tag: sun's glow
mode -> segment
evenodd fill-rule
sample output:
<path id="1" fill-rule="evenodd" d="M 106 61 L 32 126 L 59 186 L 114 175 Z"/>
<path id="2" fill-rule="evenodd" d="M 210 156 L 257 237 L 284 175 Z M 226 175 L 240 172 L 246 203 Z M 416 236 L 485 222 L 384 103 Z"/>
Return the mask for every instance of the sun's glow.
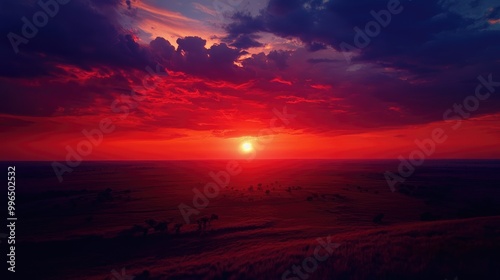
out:
<path id="1" fill-rule="evenodd" d="M 249 152 L 253 151 L 253 146 L 251 142 L 243 142 L 241 146 L 241 150 L 245 153 L 249 153 Z"/>

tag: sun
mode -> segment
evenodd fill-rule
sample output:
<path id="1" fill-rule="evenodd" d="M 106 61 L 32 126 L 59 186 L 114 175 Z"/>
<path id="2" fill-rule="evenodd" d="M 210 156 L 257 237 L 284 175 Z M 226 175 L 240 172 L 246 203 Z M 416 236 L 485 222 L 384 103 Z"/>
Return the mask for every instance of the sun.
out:
<path id="1" fill-rule="evenodd" d="M 245 153 L 249 153 L 249 152 L 253 151 L 254 148 L 251 142 L 243 142 L 241 146 L 241 150 Z"/>

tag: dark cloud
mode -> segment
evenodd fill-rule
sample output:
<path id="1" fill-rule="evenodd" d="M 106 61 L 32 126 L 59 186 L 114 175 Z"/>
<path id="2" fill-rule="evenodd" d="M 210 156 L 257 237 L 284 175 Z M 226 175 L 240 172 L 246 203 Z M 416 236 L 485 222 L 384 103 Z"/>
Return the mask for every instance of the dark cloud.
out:
<path id="1" fill-rule="evenodd" d="M 19 77 L 24 76 L 49 75 L 54 71 L 53 62 L 76 65 L 83 69 L 88 69 L 94 65 L 101 65 L 114 66 L 122 68 L 144 68 L 148 61 L 148 52 L 139 46 L 130 35 L 119 35 L 125 33 L 119 28 L 117 8 L 121 1 L 108 0 L 104 1 L 84 0 L 82 1 L 71 1 L 67 4 L 58 6 L 58 10 L 53 17 L 49 17 L 47 24 L 36 29 L 32 38 L 26 38 L 26 43 L 21 43 L 15 47 L 19 50 L 17 54 L 7 35 L 1 40 L 0 57 L 3 63 L 0 67 L 0 75 Z M 20 19 L 24 17 L 32 24 L 34 14 L 43 10 L 35 1 L 16 1 L 15 3 L 3 4 L 4 9 L 0 9 L 0 34 L 13 34 L 24 37 L 23 30 L 24 22 Z M 15 1 L 3 1 L 3 3 Z"/>
<path id="2" fill-rule="evenodd" d="M 82 111 L 77 109 L 91 106 L 96 99 L 112 101 L 116 93 L 129 93 L 131 86 L 142 84 L 142 78 L 147 74 L 145 70 L 148 65 L 155 70 L 158 63 L 169 69 L 215 80 L 223 80 L 239 82 L 248 80 L 252 73 L 239 67 L 234 64 L 245 51 L 221 44 L 206 48 L 206 41 L 198 37 L 181 38 L 177 42 L 179 46 L 176 50 L 170 42 L 162 38 L 157 38 L 146 45 L 139 44 L 134 35 L 121 29 L 119 7 L 124 5 L 122 0 L 84 0 L 71 1 L 65 5 L 59 5 L 59 10 L 45 26 L 38 28 L 36 35 L 29 39 L 28 43 L 19 45 L 19 51 L 16 55 L 7 36 L 2 37 L 0 47 L 0 80 L 2 88 L 0 98 L 7 101 L 0 105 L 0 113 L 36 116 L 50 116 L 60 108 L 65 108 L 66 113 L 71 112 L 78 114 L 91 111 Z M 41 10 L 36 1 L 1 1 L 0 6 L 0 34 L 7 34 L 12 32 L 22 36 L 23 17 L 30 19 Z"/>
<path id="3" fill-rule="evenodd" d="M 241 51 L 237 49 L 229 48 L 226 44 L 222 43 L 224 44 L 215 45 L 211 47 L 208 51 L 209 56 L 209 60 L 212 65 L 220 65 L 220 67 L 225 68 L 234 66 L 234 62 L 238 60 L 241 55 Z"/>
<path id="4" fill-rule="evenodd" d="M 154 56 L 164 61 L 170 61 L 175 51 L 175 47 L 171 45 L 171 43 L 163 38 L 159 37 L 157 37 L 157 38 L 150 42 L 150 48 Z"/>
<path id="5" fill-rule="evenodd" d="M 355 27 L 365 30 L 366 24 L 375 19 L 370 11 L 378 12 L 387 8 L 389 2 L 398 0 L 367 0 L 355 1 L 345 0 L 331 1 L 309 0 L 270 0 L 268 6 L 256 17 L 241 12 L 232 16 L 233 22 L 226 27 L 229 39 L 265 32 L 286 38 L 299 38 L 311 52 L 331 47 L 342 52 L 342 44 L 346 43 L 356 48 L 354 61 L 366 61 L 416 72 L 438 71 L 444 67 L 462 66 L 467 63 L 485 63 L 500 59 L 500 30 L 488 30 L 488 24 L 484 19 L 473 19 L 459 14 L 442 5 L 440 1 L 429 0 L 415 1 L 400 1 L 402 11 L 398 14 L 393 14 L 387 27 L 382 27 L 380 33 L 372 38 L 366 47 L 357 48 L 354 39 L 356 34 Z M 498 18 L 498 8 L 490 8 L 487 17 L 489 19 Z"/>
<path id="6" fill-rule="evenodd" d="M 311 58 L 306 61 L 312 64 L 323 63 L 331 63 L 338 62 L 340 61 L 336 59 L 322 58 Z"/>
<path id="7" fill-rule="evenodd" d="M 277 67 L 281 70 L 282 70 L 288 67 L 287 61 L 291 54 L 290 52 L 281 50 L 273 50 L 267 56 L 270 60 L 275 62 Z"/>
<path id="8" fill-rule="evenodd" d="M 94 0 L 84 0 L 80 1 L 72 1 L 64 5 L 59 5 L 58 12 L 50 18 L 47 25 L 39 28 L 35 36 L 25 44 L 21 43 L 17 46 L 20 51 L 16 54 L 7 36 L 3 37 L 0 47 L 0 58 L 3 62 L 0 66 L 0 76 L 9 77 L 31 77 L 55 75 L 58 71 L 57 64 L 64 64 L 73 65 L 83 69 L 88 70 L 94 67 L 114 67 L 118 69 L 132 69 L 143 70 L 148 66 L 155 66 L 158 62 L 166 67 L 192 74 L 210 77 L 216 79 L 238 80 L 249 73 L 242 72 L 234 64 L 244 52 L 239 48 L 229 47 L 225 44 L 215 45 L 209 49 L 205 48 L 206 40 L 196 37 L 181 38 L 177 40 L 179 46 L 177 51 L 168 40 L 161 38 L 154 39 L 149 45 L 140 45 L 133 35 L 120 28 L 123 15 L 118 14 L 119 7 L 123 5 L 123 1 L 115 0 L 98 1 Z M 21 18 L 25 16 L 31 20 L 33 14 L 41 10 L 36 1 L 22 1 L 5 3 L 1 3 L 0 18 L 0 33 L 5 34 L 14 33 L 23 37 Z"/>
<path id="9" fill-rule="evenodd" d="M 327 44 L 318 42 L 311 42 L 307 44 L 307 48 L 308 50 L 313 52 L 321 50 L 326 49 L 328 48 Z"/>
<path id="10" fill-rule="evenodd" d="M 208 50 L 206 47 L 206 40 L 195 36 L 190 36 L 177 39 L 178 49 L 172 54 L 172 59 L 170 63 L 173 70 L 177 70 L 187 73 L 218 80 L 225 80 L 235 82 L 241 82 L 251 78 L 251 73 L 239 67 L 235 64 L 243 54 L 247 53 L 239 49 L 229 47 L 225 43 L 212 45 Z"/>
<path id="11" fill-rule="evenodd" d="M 280 70 L 284 70 L 289 67 L 288 62 L 289 58 L 292 56 L 293 52 L 289 51 L 277 50 L 273 50 L 267 55 L 263 52 L 256 54 L 252 54 L 251 57 L 243 60 L 242 63 L 245 69 L 254 70 L 252 71 L 257 72 L 257 75 L 261 77 L 266 76 L 268 79 L 274 76 L 273 72 Z"/>
<path id="12" fill-rule="evenodd" d="M 256 40 L 260 37 L 254 34 L 239 34 L 230 45 L 240 49 L 246 49 L 265 46 L 264 45 Z"/>

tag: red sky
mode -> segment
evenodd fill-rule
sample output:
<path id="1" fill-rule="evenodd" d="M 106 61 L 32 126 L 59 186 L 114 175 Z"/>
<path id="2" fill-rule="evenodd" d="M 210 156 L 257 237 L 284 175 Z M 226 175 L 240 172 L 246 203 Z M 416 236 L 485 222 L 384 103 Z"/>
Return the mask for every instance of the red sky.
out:
<path id="1" fill-rule="evenodd" d="M 27 43 L 19 44 L 17 55 L 9 39 L 3 40 L 0 56 L 5 62 L 0 71 L 2 103 L 0 107 L 0 160 L 58 160 L 67 158 L 68 151 L 91 147 L 92 151 L 81 154 L 83 160 L 162 159 L 216 159 L 249 157 L 241 152 L 240 145 L 245 141 L 255 144 L 257 158 L 389 158 L 406 157 L 417 148 L 415 141 L 432 138 L 433 129 L 443 129 L 447 140 L 438 144 L 429 158 L 500 158 L 500 120 L 499 87 L 483 100 L 474 97 L 478 85 L 484 84 L 477 77 L 499 81 L 499 9 L 487 1 L 473 9 L 456 4 L 442 5 L 427 1 L 405 7 L 400 14 L 393 14 L 391 23 L 365 47 L 347 53 L 352 61 L 347 61 L 339 46 L 342 41 L 353 44 L 354 28 L 374 19 L 369 11 L 385 9 L 387 1 L 370 2 L 365 10 L 330 2 L 299 1 L 301 6 L 278 0 L 245 2 L 232 6 L 225 1 L 224 11 L 216 11 L 218 1 L 171 1 L 161 4 L 156 1 L 132 1 L 129 9 L 125 1 L 85 1 L 60 5 L 60 11 Z M 3 4 L 11 12 L 2 14 L 2 33 L 22 34 L 22 15 L 29 17 L 41 8 L 27 0 L 26 3 Z M 90 145 L 84 131 L 92 131 L 101 130 L 102 139 Z M 463 120 L 443 120 L 448 109 L 448 119 L 461 115 L 454 104 L 462 104 L 466 104 Z M 114 129 L 103 133 L 99 124 L 110 120 Z M 279 119 L 285 108 L 293 118 Z M 480 92 L 488 94 L 488 87 L 483 85 Z M 147 68 L 161 72 L 151 76 Z M 271 122 L 280 129 L 272 129 Z"/>

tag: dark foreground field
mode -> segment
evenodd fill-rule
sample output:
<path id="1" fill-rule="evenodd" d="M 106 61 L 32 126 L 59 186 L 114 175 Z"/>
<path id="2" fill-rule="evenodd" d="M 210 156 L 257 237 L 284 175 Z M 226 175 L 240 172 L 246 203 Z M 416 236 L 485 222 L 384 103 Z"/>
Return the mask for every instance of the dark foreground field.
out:
<path id="1" fill-rule="evenodd" d="M 388 161 L 290 161 L 284 162 L 260 161 L 241 165 L 243 169 L 216 197 L 209 199 L 209 205 L 191 218 L 191 224 L 186 224 L 177 206 L 182 203 L 193 206 L 193 188 L 202 189 L 211 179 L 208 172 L 223 170 L 226 162 L 189 162 L 87 163 L 68 176 L 60 185 L 43 163 L 24 163 L 24 168 L 19 168 L 18 194 L 20 217 L 17 268 L 23 279 L 159 279 L 500 279 L 500 216 L 499 161 L 439 161 L 427 163 L 393 193 L 385 182 L 383 172 L 397 168 L 397 163 Z M 197 225 L 196 219 L 217 215 L 210 223 Z"/>

